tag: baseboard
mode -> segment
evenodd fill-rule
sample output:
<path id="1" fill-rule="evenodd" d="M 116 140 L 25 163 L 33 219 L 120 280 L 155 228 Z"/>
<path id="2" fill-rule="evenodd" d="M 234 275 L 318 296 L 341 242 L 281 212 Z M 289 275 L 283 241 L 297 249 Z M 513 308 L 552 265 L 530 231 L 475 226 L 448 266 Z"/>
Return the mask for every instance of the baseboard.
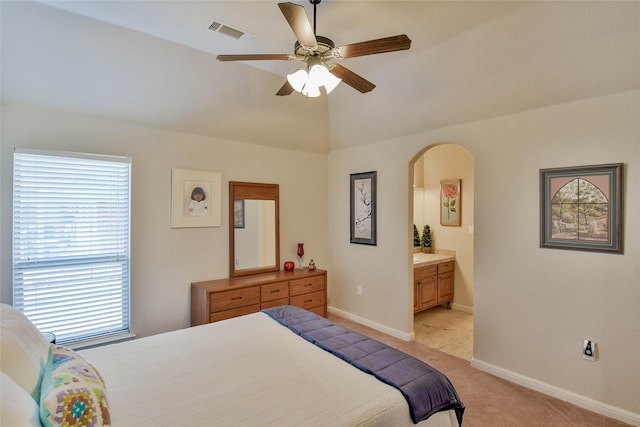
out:
<path id="1" fill-rule="evenodd" d="M 327 310 L 330 313 L 358 323 L 369 327 L 378 331 L 406 341 L 411 341 L 415 338 L 415 334 L 403 332 L 369 320 L 367 319 L 350 313 L 328 305 Z"/>
<path id="2" fill-rule="evenodd" d="M 533 379 L 473 358 L 470 364 L 475 368 L 506 380 L 572 404 L 610 418 L 615 419 L 636 426 L 640 426 L 640 414 L 636 414 L 589 398 Z"/>
<path id="3" fill-rule="evenodd" d="M 455 303 L 454 304 L 453 302 L 451 307 L 452 309 L 464 312 L 471 314 L 473 314 L 473 306 L 467 306 Z"/>

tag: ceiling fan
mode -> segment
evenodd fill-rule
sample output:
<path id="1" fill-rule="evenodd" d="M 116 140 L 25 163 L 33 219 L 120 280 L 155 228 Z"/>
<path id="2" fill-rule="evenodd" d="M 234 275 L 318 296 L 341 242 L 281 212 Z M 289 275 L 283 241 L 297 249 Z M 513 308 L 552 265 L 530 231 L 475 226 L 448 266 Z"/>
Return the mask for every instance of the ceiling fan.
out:
<path id="1" fill-rule="evenodd" d="M 221 61 L 280 60 L 299 60 L 306 64 L 294 73 L 288 75 L 287 80 L 275 95 L 282 96 L 289 95 L 295 90 L 308 97 L 314 97 L 319 96 L 321 86 L 328 93 L 342 81 L 362 93 L 368 92 L 374 89 L 375 85 L 347 68 L 330 61 L 342 59 L 409 49 L 412 41 L 404 34 L 335 47 L 334 42 L 327 37 L 316 35 L 315 31 L 316 17 L 316 7 L 322 0 L 308 0 L 314 7 L 314 23 L 312 28 L 303 6 L 288 2 L 278 4 L 280 9 L 297 39 L 294 48 L 294 54 L 244 54 L 218 55 L 217 59 Z"/>

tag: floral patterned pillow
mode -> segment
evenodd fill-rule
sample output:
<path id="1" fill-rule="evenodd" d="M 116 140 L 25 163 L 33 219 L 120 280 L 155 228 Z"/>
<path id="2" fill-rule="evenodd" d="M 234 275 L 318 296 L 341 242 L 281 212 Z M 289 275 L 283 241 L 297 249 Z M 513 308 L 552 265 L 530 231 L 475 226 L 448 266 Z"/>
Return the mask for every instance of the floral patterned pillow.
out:
<path id="1" fill-rule="evenodd" d="M 102 426 L 111 424 L 104 381 L 96 369 L 81 356 L 66 347 L 52 344 L 42 382 L 40 401 L 40 418 L 43 426 Z"/>

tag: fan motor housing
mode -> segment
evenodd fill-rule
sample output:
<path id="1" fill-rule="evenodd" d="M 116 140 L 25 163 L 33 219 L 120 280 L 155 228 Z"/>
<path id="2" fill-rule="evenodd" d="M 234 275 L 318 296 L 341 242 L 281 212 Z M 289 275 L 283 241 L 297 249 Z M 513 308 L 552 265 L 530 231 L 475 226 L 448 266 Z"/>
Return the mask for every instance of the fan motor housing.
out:
<path id="1" fill-rule="evenodd" d="M 327 37 L 316 35 L 317 47 L 315 50 L 310 50 L 304 46 L 303 46 L 297 41 L 295 42 L 294 51 L 295 55 L 304 57 L 312 55 L 322 56 L 336 47 L 333 41 Z"/>

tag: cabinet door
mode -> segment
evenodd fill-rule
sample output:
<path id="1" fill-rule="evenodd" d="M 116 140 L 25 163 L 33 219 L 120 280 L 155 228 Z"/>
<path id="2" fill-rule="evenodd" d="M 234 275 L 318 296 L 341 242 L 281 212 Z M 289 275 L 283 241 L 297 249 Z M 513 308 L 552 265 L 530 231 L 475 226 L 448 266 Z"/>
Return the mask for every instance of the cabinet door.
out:
<path id="1" fill-rule="evenodd" d="M 436 305 L 437 296 L 436 292 L 437 278 L 437 266 L 432 266 L 414 268 L 414 312 L 416 312 Z"/>
<path id="2" fill-rule="evenodd" d="M 441 274 L 438 277 L 438 304 L 449 302 L 453 300 L 454 288 L 454 275 L 452 271 L 447 273 Z"/>
<path id="3" fill-rule="evenodd" d="M 416 282 L 416 285 L 418 297 L 417 305 L 418 310 L 425 309 L 436 305 L 437 297 L 437 276 L 433 275 L 426 278 L 420 279 Z"/>

